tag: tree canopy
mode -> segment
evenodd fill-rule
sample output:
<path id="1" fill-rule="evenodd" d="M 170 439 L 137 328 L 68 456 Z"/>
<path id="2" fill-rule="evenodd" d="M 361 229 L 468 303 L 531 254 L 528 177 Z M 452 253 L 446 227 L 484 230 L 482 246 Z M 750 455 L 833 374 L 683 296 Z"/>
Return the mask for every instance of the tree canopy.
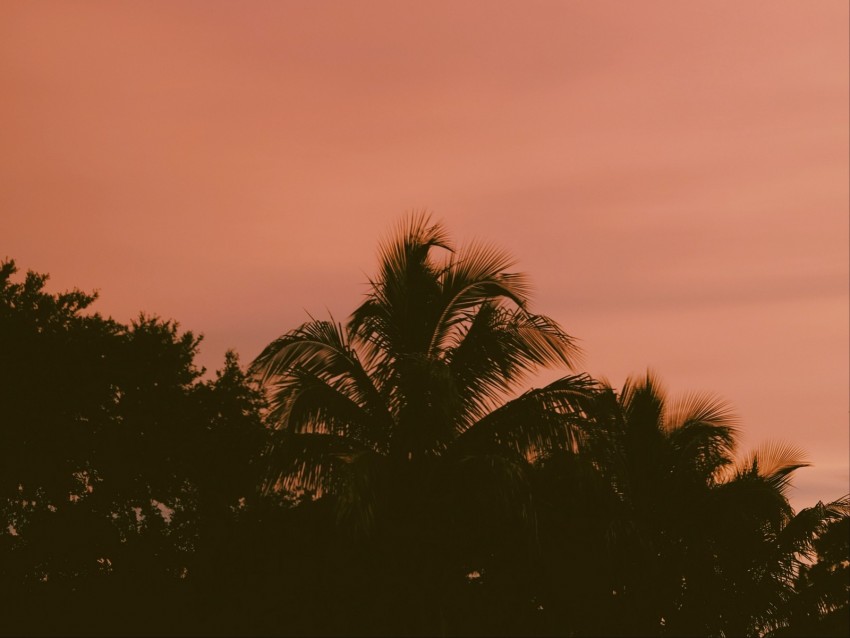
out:
<path id="1" fill-rule="evenodd" d="M 232 351 L 213 375 L 194 364 L 201 339 L 172 321 L 144 315 L 126 325 L 91 310 L 97 296 L 79 291 L 48 293 L 46 274 L 20 273 L 12 260 L 0 264 L 0 594 L 2 634 L 599 635 L 683 636 L 846 635 L 850 583 L 849 498 L 794 511 L 787 500 L 793 472 L 807 464 L 802 451 L 788 444 L 772 443 L 746 455 L 738 451 L 739 424 L 730 406 L 709 394 L 670 398 L 654 373 L 633 377 L 618 389 L 578 371 L 581 352 L 557 321 L 533 310 L 528 279 L 505 252 L 481 242 L 455 248 L 445 226 L 419 214 L 406 219 L 380 244 L 378 269 L 364 300 L 345 321 L 312 318 L 270 343 L 245 372 Z M 560 379 L 537 389 L 522 385 L 542 366 L 562 370 Z"/>

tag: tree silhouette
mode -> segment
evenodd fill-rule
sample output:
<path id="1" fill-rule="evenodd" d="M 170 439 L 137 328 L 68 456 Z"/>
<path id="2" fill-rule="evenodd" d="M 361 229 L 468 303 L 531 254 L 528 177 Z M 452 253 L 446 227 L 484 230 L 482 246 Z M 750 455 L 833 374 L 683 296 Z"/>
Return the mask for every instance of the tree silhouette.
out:
<path id="1" fill-rule="evenodd" d="M 259 414 L 260 396 L 248 383 L 232 354 L 214 380 L 204 381 L 193 362 L 199 340 L 190 333 L 179 333 L 176 324 L 144 316 L 130 326 L 86 312 L 96 297 L 75 291 L 53 295 L 43 290 L 47 277 L 30 272 L 17 283 L 15 263 L 5 261 L 0 268 L 0 507 L 5 524 L 0 531 L 0 602 L 4 607 L 4 633 L 111 633 L 173 631 L 194 624 L 188 602 L 196 587 L 206 587 L 203 574 L 215 568 L 217 554 L 260 479 L 258 457 L 267 440 Z"/>
<path id="2" fill-rule="evenodd" d="M 443 603 L 434 602 L 446 585 L 449 571 L 455 582 L 477 566 L 461 560 L 447 566 L 446 546 L 469 548 L 480 543 L 488 521 L 504 527 L 509 519 L 529 524 L 533 521 L 527 472 L 530 458 L 551 448 L 576 445 L 582 404 L 592 383 L 586 376 L 569 376 L 503 403 L 504 399 L 531 370 L 555 363 L 571 367 L 578 352 L 573 340 L 550 318 L 529 312 L 527 279 L 510 271 L 513 262 L 500 250 L 476 244 L 454 251 L 443 227 L 423 215 L 411 217 L 381 248 L 379 274 L 346 325 L 313 319 L 267 345 L 252 367 L 271 392 L 271 422 L 279 429 L 270 458 L 269 488 L 298 489 L 332 497 L 342 527 L 367 538 L 383 535 L 381 546 L 397 548 L 387 559 L 400 568 L 397 591 L 417 581 L 432 592 L 413 588 L 406 603 L 395 599 L 397 607 L 420 600 L 435 609 L 406 609 L 407 618 L 421 617 L 404 631 L 437 631 L 445 621 Z M 442 262 L 432 255 L 439 248 L 449 254 Z M 464 487 L 472 481 L 479 488 L 473 492 Z"/>
<path id="3" fill-rule="evenodd" d="M 850 496 L 795 512 L 788 502 L 789 481 L 805 461 L 796 447 L 771 443 L 742 458 L 736 453 L 737 425 L 727 404 L 707 394 L 671 401 L 653 374 L 629 379 L 620 390 L 581 374 L 570 374 L 544 387 L 521 392 L 524 379 L 543 366 L 575 366 L 576 343 L 552 319 L 530 312 L 528 283 L 503 252 L 479 243 L 454 250 L 443 227 L 423 215 L 409 217 L 381 246 L 379 272 L 346 324 L 312 319 L 269 344 L 245 374 L 232 352 L 214 377 L 194 365 L 200 339 L 169 321 L 142 315 L 128 326 L 90 311 L 96 297 L 76 290 L 53 295 L 45 290 L 46 276 L 30 272 L 20 279 L 13 261 L 0 267 L 0 634 L 170 635 L 527 635 L 786 636 L 845 635 L 850 601 Z"/>
<path id="4" fill-rule="evenodd" d="M 728 406 L 709 395 L 691 395 L 678 402 L 669 401 L 658 380 L 650 373 L 640 380 L 628 379 L 620 393 L 605 385 L 596 396 L 596 406 L 587 411 L 592 423 L 586 445 L 576 454 L 559 452 L 538 462 L 544 533 L 543 601 L 555 629 L 585 635 L 759 635 L 787 624 L 794 580 L 819 531 L 847 510 L 844 500 L 794 513 L 786 496 L 792 472 L 805 465 L 798 449 L 785 445 L 769 445 L 736 462 L 736 422 Z"/>
<path id="5" fill-rule="evenodd" d="M 800 565 L 793 595 L 787 608 L 789 619 L 788 624 L 772 634 L 776 636 L 845 636 L 850 620 L 850 499 L 846 498 L 840 504 L 843 508 L 836 508 L 836 503 L 827 505 L 819 502 L 813 509 L 813 516 L 824 521 L 810 547 L 816 557 L 816 561 Z M 830 516 L 823 516 L 823 511 L 833 509 Z"/>

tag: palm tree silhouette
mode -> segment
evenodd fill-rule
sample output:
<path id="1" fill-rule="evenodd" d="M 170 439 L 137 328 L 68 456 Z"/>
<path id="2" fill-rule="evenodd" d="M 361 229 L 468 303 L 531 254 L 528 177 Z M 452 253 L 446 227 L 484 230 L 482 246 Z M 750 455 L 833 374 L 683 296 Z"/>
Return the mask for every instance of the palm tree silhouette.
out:
<path id="1" fill-rule="evenodd" d="M 713 595 L 709 597 L 710 605 L 702 601 L 703 613 L 713 607 L 718 614 L 718 625 L 725 635 L 761 635 L 782 630 L 794 621 L 795 587 L 800 573 L 815 556 L 817 539 L 829 525 L 850 515 L 850 499 L 846 496 L 829 503 L 821 502 L 797 512 L 790 505 L 788 495 L 794 471 L 808 465 L 801 450 L 794 445 L 770 443 L 762 446 L 734 465 L 718 483 L 702 515 L 703 536 L 710 544 L 715 563 L 711 572 Z M 708 574 L 708 566 L 703 564 L 703 572 Z M 829 612 L 828 605 L 820 611 Z"/>
<path id="2" fill-rule="evenodd" d="M 846 635 L 850 620 L 850 497 L 846 496 L 838 501 L 828 504 L 818 503 L 814 509 L 814 516 L 823 521 L 821 528 L 808 549 L 807 558 L 816 560 L 800 566 L 793 595 L 789 602 L 790 611 L 787 625 L 772 634 L 776 636 L 837 636 Z M 835 510 L 831 517 L 823 516 L 821 512 L 827 509 Z"/>
<path id="3" fill-rule="evenodd" d="M 525 275 L 508 271 L 514 263 L 502 250 L 476 243 L 455 251 L 443 226 L 422 213 L 405 220 L 381 246 L 379 275 L 372 281 L 365 301 L 355 310 L 347 324 L 312 319 L 269 344 L 251 366 L 271 393 L 270 419 L 280 431 L 270 456 L 272 467 L 267 488 L 283 487 L 337 495 L 340 515 L 365 532 L 374 524 L 379 490 L 375 479 L 380 475 L 405 484 L 407 499 L 421 491 L 439 465 L 473 463 L 472 457 L 486 457 L 489 470 L 500 477 L 506 494 L 519 487 L 528 457 L 551 447 L 574 444 L 582 399 L 593 384 L 585 375 L 568 376 L 502 403 L 527 375 L 542 365 L 561 364 L 571 369 L 579 352 L 573 340 L 552 319 L 529 311 L 529 286 Z M 437 248 L 447 253 L 441 262 L 433 256 Z"/>
<path id="4" fill-rule="evenodd" d="M 447 571 L 456 582 L 475 567 L 468 558 L 498 545 L 498 534 L 480 533 L 489 520 L 493 529 L 532 531 L 534 519 L 529 478 L 530 459 L 555 447 L 575 447 L 580 434 L 583 406 L 595 383 L 586 375 L 571 375 L 509 399 L 523 378 L 542 366 L 559 364 L 571 369 L 580 353 L 574 341 L 551 318 L 529 311 L 529 286 L 525 275 L 509 272 L 514 262 L 501 250 L 477 243 L 454 250 L 443 226 L 422 213 L 404 220 L 381 246 L 379 274 L 370 283 L 365 301 L 354 311 L 347 324 L 312 319 L 268 345 L 251 366 L 270 392 L 270 418 L 278 430 L 269 456 L 270 472 L 265 488 L 300 491 L 333 499 L 339 525 L 361 539 L 381 534 L 380 551 L 394 548 L 393 562 L 404 561 L 404 571 L 431 588 L 407 596 L 424 602 L 446 590 Z M 432 609 L 406 610 L 407 622 L 416 616 L 425 618 L 398 631 L 445 632 L 445 618 L 427 620 L 442 603 L 421 602 Z M 399 571 L 397 563 L 384 572 Z"/>
<path id="5" fill-rule="evenodd" d="M 543 580 L 549 583 L 549 597 L 543 605 L 562 615 L 554 620 L 559 632 L 566 628 L 580 635 L 659 635 L 670 622 L 681 600 L 682 579 L 686 571 L 691 507 L 709 492 L 719 471 L 730 463 L 735 433 L 735 420 L 725 403 L 709 395 L 692 394 L 677 402 L 669 401 L 658 379 L 649 374 L 642 378 L 629 378 L 619 393 L 604 381 L 594 395 L 594 406 L 588 409 L 587 437 L 579 454 L 559 452 L 538 460 L 538 485 L 545 505 L 541 507 L 544 553 L 550 559 L 544 566 Z"/>
<path id="6" fill-rule="evenodd" d="M 619 393 L 603 382 L 587 415 L 591 422 L 580 455 L 558 452 L 537 462 L 545 503 L 541 527 L 549 528 L 543 551 L 549 557 L 548 574 L 550 597 L 545 606 L 565 609 L 567 616 L 562 622 L 581 635 L 759 635 L 787 624 L 788 603 L 798 569 L 826 524 L 848 512 L 846 499 L 794 512 L 787 499 L 792 473 L 806 464 L 799 449 L 785 444 L 769 444 L 736 462 L 736 420 L 728 405 L 708 394 L 691 394 L 676 402 L 669 400 L 659 380 L 652 373 L 640 378 L 629 378 Z"/>

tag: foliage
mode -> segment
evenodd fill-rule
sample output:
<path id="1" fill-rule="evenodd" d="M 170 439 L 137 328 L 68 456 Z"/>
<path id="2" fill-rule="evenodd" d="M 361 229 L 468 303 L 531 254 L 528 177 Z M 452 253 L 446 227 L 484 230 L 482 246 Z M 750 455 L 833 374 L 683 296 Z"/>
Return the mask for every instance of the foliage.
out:
<path id="1" fill-rule="evenodd" d="M 15 263 L 6 261 L 0 270 L 0 506 L 5 523 L 0 531 L 0 558 L 5 630 L 68 631 L 114 630 L 122 615 L 133 612 L 137 631 L 180 620 L 180 600 L 188 595 L 187 574 L 204 570 L 239 514 L 241 505 L 255 493 L 259 453 L 265 443 L 265 430 L 258 415 L 261 399 L 240 370 L 232 353 L 213 380 L 203 380 L 193 361 L 200 340 L 190 333 L 180 333 L 175 323 L 143 316 L 128 326 L 86 311 L 96 298 L 76 290 L 55 295 L 45 292 L 46 276 L 30 272 L 17 283 Z M 158 603 L 140 618 L 139 600 Z M 92 615 L 93 600 L 102 601 L 102 609 Z M 55 606 L 54 613 L 45 616 L 43 606 Z"/>
<path id="2" fill-rule="evenodd" d="M 819 503 L 808 511 L 808 516 L 819 521 L 817 533 L 805 549 L 805 556 L 811 559 L 800 566 L 796 579 L 794 592 L 788 604 L 789 623 L 771 634 L 777 636 L 841 636 L 847 634 L 847 628 L 850 624 L 850 497 L 846 497 L 837 502 L 829 504 Z"/>
<path id="3" fill-rule="evenodd" d="M 822 527 L 847 512 L 843 501 L 794 513 L 786 498 L 792 471 L 805 465 L 798 449 L 785 445 L 768 445 L 736 463 L 736 421 L 725 403 L 706 395 L 693 395 L 672 403 L 653 374 L 640 379 L 628 379 L 620 393 L 606 386 L 597 396 L 591 439 L 580 455 L 560 452 L 538 463 L 540 491 L 545 501 L 545 567 L 539 581 L 544 583 L 544 607 L 555 610 L 551 617 L 554 629 L 585 635 L 759 635 L 788 623 L 796 575 Z"/>
<path id="4" fill-rule="evenodd" d="M 504 252 L 478 243 L 455 249 L 444 227 L 422 215 L 409 218 L 381 245 L 379 270 L 364 300 L 345 323 L 312 319 L 270 343 L 245 374 L 233 352 L 213 376 L 195 366 L 200 339 L 171 321 L 142 315 L 128 326 L 90 311 L 96 295 L 45 292 L 47 277 L 31 272 L 20 278 L 12 261 L 0 263 L 0 634 L 403 635 L 526 635 L 787 636 L 846 635 L 850 600 L 849 497 L 794 512 L 786 498 L 793 474 L 807 463 L 793 445 L 770 444 L 742 457 L 737 450 L 738 424 L 727 404 L 707 394 L 671 401 L 654 374 L 628 380 L 620 390 L 575 371 L 539 389 L 522 386 L 532 372 L 549 365 L 573 370 L 579 355 L 575 342 L 554 320 L 530 311 L 529 283 Z"/>
<path id="5" fill-rule="evenodd" d="M 517 529 L 532 530 L 534 517 L 528 476 L 530 457 L 556 446 L 571 445 L 579 436 L 581 405 L 593 383 L 586 376 L 569 376 L 505 402 L 506 398 L 531 371 L 556 363 L 571 367 L 578 351 L 572 339 L 553 320 L 530 311 L 526 276 L 509 271 L 513 260 L 496 248 L 475 244 L 454 250 L 443 227 L 422 214 L 409 219 L 381 246 L 379 274 L 370 284 L 368 294 L 346 325 L 313 319 L 269 344 L 252 366 L 271 391 L 271 420 L 276 429 L 268 488 L 305 490 L 332 497 L 341 526 L 371 546 L 376 540 L 387 561 L 405 566 L 382 591 L 406 593 L 392 598 L 394 607 L 408 610 L 397 631 L 434 633 L 445 623 L 444 591 L 461 582 L 475 566 L 468 561 L 475 551 L 493 552 L 506 535 L 516 542 Z M 434 254 L 438 249 L 447 254 L 441 261 Z"/>

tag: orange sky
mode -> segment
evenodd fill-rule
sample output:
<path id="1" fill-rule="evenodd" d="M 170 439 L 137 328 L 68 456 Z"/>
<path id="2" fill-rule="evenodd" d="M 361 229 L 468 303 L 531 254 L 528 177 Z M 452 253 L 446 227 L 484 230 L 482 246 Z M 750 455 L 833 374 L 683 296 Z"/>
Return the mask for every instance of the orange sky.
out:
<path id="1" fill-rule="evenodd" d="M 848 22 L 846 0 L 649 1 L 245 2 L 24 2 L 5 0 L 0 5 L 0 251 L 23 267 L 51 273 L 53 289 L 100 289 L 99 311 L 127 322 L 141 310 L 180 320 L 183 327 L 206 334 L 201 363 L 217 368 L 227 347 L 238 349 L 245 363 L 278 334 L 327 309 L 342 319 L 356 306 L 374 269 L 376 241 L 404 211 L 430 209 L 461 239 L 481 238 L 508 248 L 537 285 L 536 310 L 553 316 L 583 342 L 586 370 L 620 385 L 627 374 L 653 367 L 674 393 L 706 389 L 731 400 L 744 422 L 744 446 L 775 438 L 803 445 L 816 466 L 799 472 L 792 501 L 799 507 L 848 492 L 848 152 Z"/>

